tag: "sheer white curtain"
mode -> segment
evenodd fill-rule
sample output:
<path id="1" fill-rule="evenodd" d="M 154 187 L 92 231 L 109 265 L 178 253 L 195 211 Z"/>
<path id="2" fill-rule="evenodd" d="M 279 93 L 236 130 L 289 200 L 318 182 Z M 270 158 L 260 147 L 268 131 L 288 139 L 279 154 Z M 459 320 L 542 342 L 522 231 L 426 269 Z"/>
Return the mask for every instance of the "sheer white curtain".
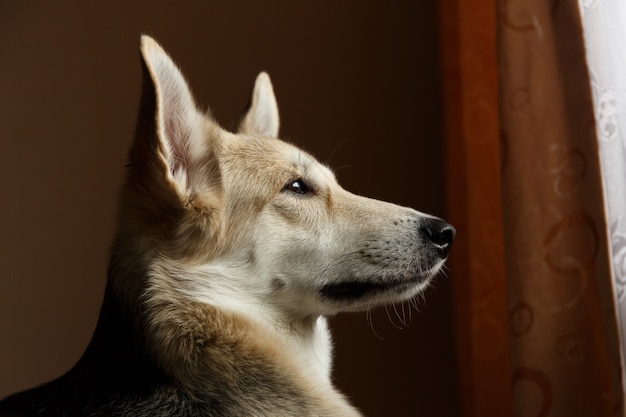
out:
<path id="1" fill-rule="evenodd" d="M 592 87 L 603 180 L 606 216 L 609 229 L 609 244 L 616 301 L 616 307 L 621 339 L 622 365 L 626 357 L 626 0 L 579 0 L 585 38 L 586 52 Z M 626 379 L 626 372 L 622 373 Z"/>

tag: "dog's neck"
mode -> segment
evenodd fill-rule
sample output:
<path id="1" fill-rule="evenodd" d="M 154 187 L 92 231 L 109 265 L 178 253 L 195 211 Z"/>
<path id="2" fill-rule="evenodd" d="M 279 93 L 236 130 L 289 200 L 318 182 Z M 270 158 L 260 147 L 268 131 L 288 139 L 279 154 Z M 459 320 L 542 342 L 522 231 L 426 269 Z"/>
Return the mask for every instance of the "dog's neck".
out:
<path id="1" fill-rule="evenodd" d="M 285 347 L 291 354 L 295 362 L 301 365 L 309 376 L 317 376 L 325 382 L 330 382 L 332 365 L 332 341 L 326 318 L 319 315 L 311 315 L 303 317 L 276 310 L 266 303 L 260 303 L 253 300 L 245 301 L 238 297 L 236 302 L 228 302 L 226 293 L 222 298 L 218 296 L 209 300 L 198 300 L 209 305 L 242 317 L 253 322 L 258 326 L 265 328 L 268 334 L 273 334 Z"/>
<path id="2" fill-rule="evenodd" d="M 312 371 L 330 382 L 332 363 L 332 342 L 326 318 L 321 316 L 310 316 L 303 319 L 299 319 L 293 320 L 287 323 L 281 328 L 279 323 L 279 328 L 285 339 L 290 345 L 293 351 L 298 357 L 298 361 L 309 365 Z"/>
<path id="3" fill-rule="evenodd" d="M 181 270 L 168 262 L 163 262 L 155 269 L 164 275 L 152 274 L 151 285 L 161 293 L 167 290 L 172 300 L 177 299 L 184 303 L 194 302 L 212 309 L 244 319 L 255 327 L 264 329 L 265 333 L 273 336 L 276 340 L 307 375 L 324 382 L 330 383 L 332 360 L 332 344 L 326 318 L 316 314 L 304 315 L 282 310 L 267 300 L 266 296 L 251 291 L 244 291 L 221 285 L 215 285 L 215 282 L 232 282 L 227 275 L 216 279 L 217 274 L 226 274 L 222 268 L 205 268 Z M 172 286 L 173 281 L 181 285 Z"/>

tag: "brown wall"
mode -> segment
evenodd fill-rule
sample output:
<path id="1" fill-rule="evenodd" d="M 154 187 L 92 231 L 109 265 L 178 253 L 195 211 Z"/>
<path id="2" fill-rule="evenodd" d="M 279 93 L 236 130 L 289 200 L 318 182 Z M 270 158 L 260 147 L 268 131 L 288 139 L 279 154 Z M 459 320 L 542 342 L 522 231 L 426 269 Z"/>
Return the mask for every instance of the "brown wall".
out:
<path id="1" fill-rule="evenodd" d="M 53 378 L 69 368 L 81 354 L 95 325 L 104 285 L 108 249 L 126 152 L 132 137 L 140 84 L 138 41 L 140 32 L 154 35 L 182 67 L 201 106 L 210 105 L 219 122 L 228 126 L 245 106 L 256 72 L 266 69 L 272 77 L 281 112 L 282 136 L 304 147 L 333 167 L 345 188 L 372 197 L 389 200 L 443 216 L 444 212 L 436 12 L 436 0 L 377 2 L 349 1 L 281 2 L 185 2 L 185 7 L 174 7 L 175 2 L 39 2 L 4 0 L 0 5 L 0 228 L 0 397 Z M 341 315 L 332 320 L 336 343 L 335 382 L 369 416 L 456 415 L 457 404 L 449 283 L 443 276 L 411 315 L 410 324 L 403 325 L 392 308 L 373 312 L 371 326 L 365 314 Z"/>

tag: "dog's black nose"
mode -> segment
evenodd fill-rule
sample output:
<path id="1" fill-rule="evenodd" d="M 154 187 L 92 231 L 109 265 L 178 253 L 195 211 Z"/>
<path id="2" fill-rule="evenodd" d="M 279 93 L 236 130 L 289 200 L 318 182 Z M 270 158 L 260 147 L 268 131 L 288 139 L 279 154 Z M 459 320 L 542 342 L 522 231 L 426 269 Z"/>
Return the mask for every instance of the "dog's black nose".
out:
<path id="1" fill-rule="evenodd" d="M 432 243 L 439 251 L 442 258 L 446 258 L 452 245 L 456 232 L 455 228 L 443 220 L 432 218 L 421 221 L 419 231 L 423 239 Z"/>

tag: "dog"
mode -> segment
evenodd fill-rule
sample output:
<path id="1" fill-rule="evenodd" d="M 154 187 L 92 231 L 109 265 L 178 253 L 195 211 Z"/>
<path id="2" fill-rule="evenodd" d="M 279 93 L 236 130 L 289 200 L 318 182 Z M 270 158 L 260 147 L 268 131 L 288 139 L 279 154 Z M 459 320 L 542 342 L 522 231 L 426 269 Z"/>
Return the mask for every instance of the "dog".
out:
<path id="1" fill-rule="evenodd" d="M 122 416 L 145 417 L 186 416 L 356 416 L 361 415 L 331 383 L 331 342 L 326 317 L 344 311 L 357 311 L 410 299 L 421 293 L 443 266 L 455 236 L 455 229 L 443 220 L 400 206 L 355 195 L 341 188 L 331 171 L 304 151 L 279 139 L 279 113 L 270 78 L 265 72 L 257 76 L 250 103 L 234 133 L 223 129 L 211 116 L 198 110 L 183 75 L 164 50 L 150 37 L 142 35 L 140 48 L 144 78 L 138 120 L 123 186 L 104 299 L 95 333 L 83 356 L 71 370 L 56 380 L 0 401 L 0 416 Z"/>

